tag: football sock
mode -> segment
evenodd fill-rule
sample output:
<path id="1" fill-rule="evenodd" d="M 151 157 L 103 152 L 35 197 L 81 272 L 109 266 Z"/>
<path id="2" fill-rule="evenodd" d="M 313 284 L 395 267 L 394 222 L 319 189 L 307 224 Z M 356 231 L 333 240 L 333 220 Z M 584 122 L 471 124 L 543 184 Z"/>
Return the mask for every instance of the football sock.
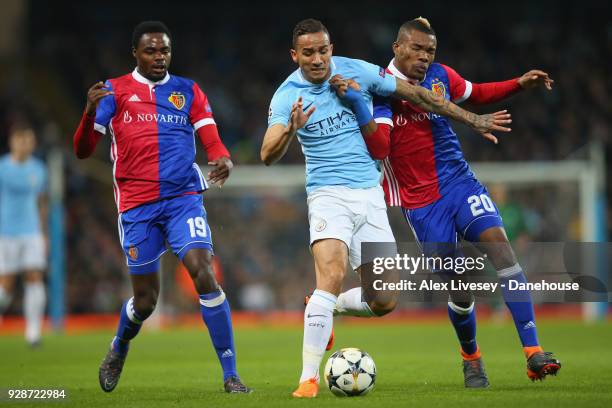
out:
<path id="1" fill-rule="evenodd" d="M 120 315 L 120 319 L 116 335 L 111 344 L 111 348 L 115 351 L 124 356 L 127 354 L 129 347 L 129 342 L 137 335 L 141 328 L 143 322 L 148 316 L 144 317 L 139 315 L 134 309 L 134 299 L 133 297 L 123 304 Z"/>
<path id="2" fill-rule="evenodd" d="M 300 383 L 312 378 L 319 379 L 319 368 L 332 330 L 333 322 L 333 313 L 337 300 L 336 296 L 328 292 L 317 289 L 313 293 L 305 309 L 304 317 L 303 360 L 303 366 L 300 379 Z"/>
<path id="3" fill-rule="evenodd" d="M 543 352 L 543 351 L 542 347 L 538 346 L 529 346 L 527 347 L 523 347 L 523 350 L 526 358 L 529 359 L 534 353 L 539 352 Z"/>
<path id="4" fill-rule="evenodd" d="M 334 315 L 343 315 L 363 317 L 371 317 L 375 315 L 371 310 L 367 302 L 362 301 L 362 291 L 361 287 L 356 287 L 340 294 L 338 297 L 334 312 Z"/>
<path id="5" fill-rule="evenodd" d="M 26 282 L 24 286 L 24 292 L 23 307 L 26 323 L 25 337 L 28 342 L 32 343 L 40 340 L 43 320 L 46 302 L 46 294 L 43 282 Z"/>
<path id="6" fill-rule="evenodd" d="M 0 286 L 0 316 L 3 314 L 10 304 L 12 299 L 12 297 L 10 293 L 2 286 Z"/>
<path id="7" fill-rule="evenodd" d="M 461 346 L 462 354 L 466 360 L 471 358 L 465 358 L 472 355 L 478 351 L 478 346 L 476 340 L 476 319 L 473 301 L 468 308 L 462 308 L 452 302 L 448 302 L 448 312 L 449 318 L 454 327 Z"/>
<path id="8" fill-rule="evenodd" d="M 220 289 L 211 293 L 200 295 L 200 308 L 203 320 L 208 328 L 209 334 L 219 360 L 222 367 L 224 380 L 231 376 L 237 376 L 236 361 L 233 333 L 230 307 L 224 292 Z"/>
<path id="9" fill-rule="evenodd" d="M 528 282 L 519 264 L 518 263 L 510 267 L 497 271 L 500 278 L 500 284 L 504 300 L 512 316 L 523 347 L 539 346 L 535 321 L 534 310 L 531 295 L 529 290 L 509 290 L 509 281 L 514 280 L 524 284 Z"/>

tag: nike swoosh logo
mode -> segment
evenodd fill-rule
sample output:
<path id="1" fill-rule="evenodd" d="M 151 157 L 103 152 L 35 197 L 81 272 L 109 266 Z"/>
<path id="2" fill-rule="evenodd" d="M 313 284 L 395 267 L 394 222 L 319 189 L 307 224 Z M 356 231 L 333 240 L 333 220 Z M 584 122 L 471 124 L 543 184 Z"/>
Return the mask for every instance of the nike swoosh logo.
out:
<path id="1" fill-rule="evenodd" d="M 307 111 L 309 107 L 313 105 L 313 102 L 312 102 L 306 106 L 303 107 L 303 111 Z"/>
<path id="2" fill-rule="evenodd" d="M 322 314 L 310 314 L 310 312 L 307 316 L 307 318 L 318 317 L 326 317 L 326 315 Z"/>

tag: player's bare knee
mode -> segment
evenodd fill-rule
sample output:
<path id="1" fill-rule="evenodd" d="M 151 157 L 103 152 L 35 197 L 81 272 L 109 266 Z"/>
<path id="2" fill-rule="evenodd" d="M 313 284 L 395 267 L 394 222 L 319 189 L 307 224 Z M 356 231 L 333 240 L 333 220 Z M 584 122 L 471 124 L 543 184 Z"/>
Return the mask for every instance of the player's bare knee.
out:
<path id="1" fill-rule="evenodd" d="M 376 316 L 380 317 L 385 315 L 393 311 L 397 304 L 397 299 L 392 298 L 385 302 L 377 301 L 376 300 L 370 303 L 369 304 L 371 310 Z"/>
<path id="2" fill-rule="evenodd" d="M 154 291 L 149 293 L 143 294 L 135 294 L 133 306 L 135 311 L 142 319 L 146 319 L 152 314 L 155 309 L 157 302 L 158 296 L 157 292 Z"/>

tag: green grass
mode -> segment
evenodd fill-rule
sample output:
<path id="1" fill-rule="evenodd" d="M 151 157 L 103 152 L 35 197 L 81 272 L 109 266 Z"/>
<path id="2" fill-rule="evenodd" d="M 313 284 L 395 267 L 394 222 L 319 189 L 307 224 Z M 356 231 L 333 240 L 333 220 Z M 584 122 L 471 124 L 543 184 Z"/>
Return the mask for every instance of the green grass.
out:
<path id="1" fill-rule="evenodd" d="M 68 401 L 52 406 L 105 407 L 239 407 L 300 407 L 308 405 L 322 407 L 366 406 L 370 407 L 415 406 L 439 407 L 510 406 L 518 408 L 552 406 L 612 406 L 612 327 L 608 324 L 589 325 L 578 323 L 540 322 L 539 333 L 547 348 L 557 353 L 563 364 L 560 374 L 541 383 L 531 383 L 526 376 L 524 359 L 512 325 L 480 324 L 478 336 L 492 387 L 487 390 L 464 390 L 457 344 L 451 326 L 445 323 L 393 325 L 336 325 L 336 348 L 352 346 L 363 348 L 373 356 L 378 368 L 377 388 L 369 395 L 359 398 L 337 398 L 323 387 L 316 401 L 293 400 L 290 395 L 299 377 L 301 349 L 301 330 L 297 328 L 241 328 L 236 332 L 240 374 L 255 391 L 252 395 L 227 395 L 222 392 L 220 369 L 205 330 L 144 331 L 133 344 L 119 386 L 113 393 L 105 394 L 98 388 L 97 369 L 112 336 L 111 332 L 47 336 L 41 349 L 29 350 L 18 336 L 0 336 L 0 388 L 65 388 L 69 395 Z M 45 406 L 39 402 L 14 404 L 18 406 Z M 0 407 L 9 405 L 0 401 Z"/>

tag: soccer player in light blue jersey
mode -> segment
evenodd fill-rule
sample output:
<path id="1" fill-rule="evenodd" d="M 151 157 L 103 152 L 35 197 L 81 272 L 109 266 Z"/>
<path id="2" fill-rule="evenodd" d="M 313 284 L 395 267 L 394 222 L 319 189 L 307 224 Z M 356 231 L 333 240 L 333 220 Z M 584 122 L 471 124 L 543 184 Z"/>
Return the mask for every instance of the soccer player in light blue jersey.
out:
<path id="1" fill-rule="evenodd" d="M 42 323 L 46 302 L 43 272 L 46 267 L 45 229 L 45 221 L 41 214 L 45 212 L 44 195 L 47 175 L 44 164 L 32 156 L 35 146 L 35 133 L 29 125 L 21 123 L 12 127 L 9 138 L 10 152 L 0 158 L 0 317 L 10 304 L 16 274 L 24 273 L 24 286 L 23 309 L 26 322 L 25 339 L 32 346 L 36 346 L 40 343 Z"/>
<path id="2" fill-rule="evenodd" d="M 370 126 L 372 121 L 372 95 L 393 96 L 407 100 L 424 110 L 446 115 L 469 125 L 484 135 L 488 135 L 493 130 L 509 130 L 500 125 L 508 123 L 506 114 L 475 115 L 430 92 L 386 73 L 384 69 L 364 61 L 341 57 L 332 57 L 333 48 L 328 31 L 319 20 L 308 19 L 297 23 L 293 33 L 292 59 L 300 67 L 286 79 L 273 96 L 270 106 L 268 126 L 261 149 L 261 159 L 267 166 L 277 161 L 286 153 L 289 143 L 297 136 L 306 158 L 306 187 L 308 198 L 311 249 L 313 254 L 316 274 L 316 289 L 310 297 L 304 315 L 303 367 L 299 386 L 292 396 L 302 398 L 313 398 L 318 394 L 319 367 L 332 333 L 334 309 L 367 316 L 381 316 L 394 309 L 396 301 L 395 294 L 375 293 L 369 298 L 363 298 L 360 287 L 349 291 L 338 297 L 349 261 L 352 268 L 361 273 L 373 259 L 362 259 L 361 242 L 395 242 L 388 221 L 378 167 L 368 152 L 360 130 L 361 126 Z M 340 98 L 333 90 L 343 82 L 342 78 L 351 78 L 361 85 L 362 92 L 358 99 L 347 94 Z M 376 256 L 394 256 L 395 245 L 386 245 L 387 253 Z"/>

